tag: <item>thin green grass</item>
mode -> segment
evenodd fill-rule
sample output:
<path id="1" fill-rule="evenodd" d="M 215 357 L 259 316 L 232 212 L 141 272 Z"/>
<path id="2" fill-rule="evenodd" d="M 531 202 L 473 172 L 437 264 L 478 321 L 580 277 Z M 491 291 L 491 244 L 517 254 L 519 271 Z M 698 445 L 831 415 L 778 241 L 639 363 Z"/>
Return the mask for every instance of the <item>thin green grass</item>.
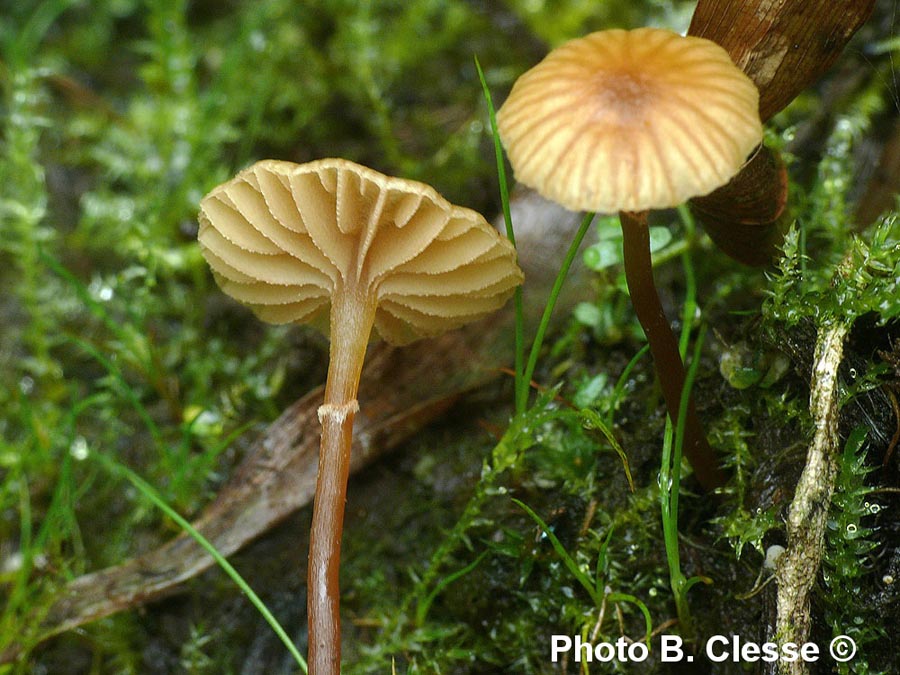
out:
<path id="1" fill-rule="evenodd" d="M 532 408 L 523 416 L 515 416 L 503 436 L 491 451 L 490 458 L 484 461 L 481 474 L 473 492 L 453 527 L 446 533 L 441 543 L 432 555 L 425 570 L 404 602 L 404 611 L 415 602 L 417 606 L 430 605 L 428 598 L 434 594 L 428 590 L 433 587 L 447 560 L 465 541 L 467 533 L 477 521 L 489 499 L 506 491 L 496 485 L 506 471 L 519 464 L 525 451 L 534 444 L 535 430 L 564 416 L 568 413 L 552 407 L 555 390 L 540 394 Z"/>
<path id="2" fill-rule="evenodd" d="M 101 453 L 92 452 L 88 455 L 95 459 L 109 472 L 125 478 L 136 487 L 141 494 L 175 522 L 179 528 L 197 541 L 243 592 L 287 648 L 303 671 L 307 672 L 306 663 L 272 613 L 227 560 L 212 544 L 172 507 L 164 499 L 152 486 L 135 472 Z M 98 362 L 108 374 L 115 386 L 115 393 L 128 401 L 150 434 L 154 442 L 156 455 L 162 459 L 164 472 L 177 484 L 182 473 L 185 462 L 166 449 L 164 435 L 141 400 L 140 394 L 128 381 L 117 364 L 90 343 L 72 334 L 68 339 Z M 115 335 L 125 342 L 131 335 L 119 327 L 100 304 L 93 300 L 85 287 L 60 263 L 48 255 L 42 255 L 43 259 L 54 272 L 62 277 L 91 311 Z M 221 452 L 240 432 L 236 430 L 217 446 Z M 189 435 L 185 427 L 182 444 L 186 450 Z M 79 412 L 87 407 L 83 405 L 78 407 Z M 30 569 L 30 562 L 22 567 Z"/>
<path id="3" fill-rule="evenodd" d="M 435 585 L 431 592 L 428 593 L 422 601 L 417 604 L 416 610 L 415 621 L 418 626 L 424 626 L 429 609 L 436 598 L 453 583 L 474 570 L 490 552 L 486 550 L 481 553 L 470 563 L 459 570 L 448 575 Z"/>
<path id="4" fill-rule="evenodd" d="M 99 452 L 93 452 L 89 455 L 110 473 L 125 478 L 147 499 L 170 518 L 185 532 L 195 540 L 203 549 L 207 551 L 217 564 L 246 596 L 269 625 L 303 672 L 308 673 L 307 664 L 286 632 L 265 604 L 223 555 L 197 530 L 184 518 L 168 505 L 155 489 L 132 470 Z"/>
<path id="5" fill-rule="evenodd" d="M 625 390 L 632 372 L 642 358 L 649 352 L 650 348 L 649 344 L 645 344 L 635 354 L 626 365 L 616 383 L 611 394 L 611 403 L 609 407 L 605 422 L 608 429 L 614 427 L 614 418 L 617 403 L 623 398 Z"/>
<path id="6" fill-rule="evenodd" d="M 503 151 L 497 125 L 496 114 L 490 90 L 478 58 L 475 56 L 474 61 L 488 111 L 496 164 L 501 203 L 507 237 L 514 247 L 516 246 L 515 234 L 511 214 L 509 190 Z M 515 339 L 514 352 L 514 384 L 516 412 L 522 414 L 525 408 L 520 392 L 529 387 L 529 380 L 525 378 L 524 357 L 524 323 L 523 290 L 520 284 L 514 291 L 514 335 Z"/>
<path id="7" fill-rule="evenodd" d="M 524 363 L 524 328 L 522 288 L 518 287 L 514 294 L 515 312 L 515 409 L 517 414 L 522 415 L 526 412 L 532 380 L 543 343 L 557 300 L 583 240 L 594 218 L 594 214 L 590 213 L 585 215 L 566 253 L 548 297 L 530 349 L 527 363 Z M 508 239 L 515 245 L 514 225 L 512 221 L 508 183 L 501 141 L 498 130 L 492 97 L 479 61 L 475 56 L 475 63 L 488 110 L 495 154 L 502 209 Z"/>
<path id="8" fill-rule="evenodd" d="M 597 609 L 601 610 L 605 601 L 609 600 L 613 602 L 628 602 L 636 606 L 643 616 L 645 624 L 645 641 L 649 645 L 652 632 L 652 618 L 647 605 L 631 594 L 612 592 L 606 592 L 602 586 L 603 578 L 599 571 L 601 564 L 601 559 L 598 554 L 597 572 L 593 582 L 582 570 L 578 564 L 571 556 L 547 523 L 522 501 L 514 498 L 511 500 L 523 510 L 538 526 L 551 543 L 553 548 L 571 574 L 588 593 Z M 606 545 L 601 550 L 600 555 L 604 555 L 606 550 Z"/>
<path id="9" fill-rule="evenodd" d="M 709 579 L 702 577 L 686 578 L 681 570 L 678 534 L 678 522 L 684 428 L 693 385 L 699 365 L 706 329 L 703 324 L 695 338 L 694 349 L 682 389 L 674 436 L 673 431 L 673 420 L 667 416 L 660 466 L 659 497 L 666 555 L 670 581 L 682 634 L 689 639 L 694 633 L 693 622 L 686 596 L 691 587 L 699 582 L 712 583 Z M 679 339 L 679 350 L 684 361 L 690 342 L 691 329 L 697 306 L 696 300 L 697 286 L 690 250 L 686 249 L 682 255 L 682 260 L 686 286 L 682 318 L 682 329 Z M 690 240 L 694 235 L 695 225 L 686 205 L 680 205 L 679 213 L 686 230 L 686 239 Z"/>
<path id="10" fill-rule="evenodd" d="M 577 255 L 582 242 L 594 218 L 594 213 L 588 213 L 583 218 L 580 225 L 573 238 L 558 272 L 544 308 L 529 354 L 521 382 L 521 387 L 516 393 L 516 411 L 525 410 L 527 405 L 529 389 L 548 327 L 558 298 L 569 271 Z"/>
<path id="11" fill-rule="evenodd" d="M 680 560 L 678 530 L 678 521 L 684 427 L 691 390 L 698 369 L 705 332 L 705 327 L 700 330 L 696 339 L 693 357 L 687 371 L 680 402 L 677 424 L 674 435 L 672 419 L 667 417 L 661 456 L 659 488 L 659 497 L 667 564 L 669 572 L 670 584 L 673 594 L 682 634 L 688 638 L 692 637 L 694 629 L 686 594 L 697 582 L 712 583 L 708 578 L 696 576 L 689 579 L 685 577 L 681 569 Z"/>

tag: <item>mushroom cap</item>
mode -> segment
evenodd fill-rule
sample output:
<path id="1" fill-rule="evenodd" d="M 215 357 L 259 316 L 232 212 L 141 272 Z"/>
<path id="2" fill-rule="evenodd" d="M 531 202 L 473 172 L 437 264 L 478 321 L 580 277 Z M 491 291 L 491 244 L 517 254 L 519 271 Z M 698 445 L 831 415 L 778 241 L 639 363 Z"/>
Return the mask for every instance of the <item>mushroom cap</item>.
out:
<path id="1" fill-rule="evenodd" d="M 660 29 L 644 28 L 629 31 L 617 29 L 597 32 L 561 45 L 519 78 L 498 114 L 498 130 L 518 180 L 569 209 L 602 212 L 635 211 L 676 206 L 692 197 L 704 195 L 727 183 L 762 139 L 762 128 L 758 111 L 759 94 L 755 85 L 732 61 L 725 50 L 713 42 Z"/>
<path id="2" fill-rule="evenodd" d="M 513 246 L 475 211 L 450 204 L 430 186 L 418 182 L 390 177 L 344 159 L 324 159 L 303 164 L 272 160 L 259 161 L 201 199 L 198 237 L 202 252 L 223 291 L 252 309 L 263 320 L 270 323 L 311 323 L 327 331 L 329 310 L 333 294 L 343 288 L 376 298 L 375 330 L 390 343 L 401 344 L 445 331 L 481 317 L 501 307 L 523 279 Z"/>

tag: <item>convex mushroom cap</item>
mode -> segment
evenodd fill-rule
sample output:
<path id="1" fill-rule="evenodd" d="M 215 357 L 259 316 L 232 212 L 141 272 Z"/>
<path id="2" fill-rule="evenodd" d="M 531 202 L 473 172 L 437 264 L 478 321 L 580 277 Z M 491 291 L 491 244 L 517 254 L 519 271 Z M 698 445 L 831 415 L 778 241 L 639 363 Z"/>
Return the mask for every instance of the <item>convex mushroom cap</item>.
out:
<path id="1" fill-rule="evenodd" d="M 617 29 L 596 32 L 564 44 L 519 78 L 498 114 L 498 130 L 518 180 L 569 209 L 599 212 L 634 211 L 672 207 L 724 185 L 738 171 L 762 137 L 757 87 L 731 60 L 725 49 L 706 39 L 682 36 L 664 29 L 642 28 L 629 31 Z"/>
<path id="2" fill-rule="evenodd" d="M 397 345 L 440 333 L 483 316 L 499 308 L 523 278 L 512 245 L 474 211 L 450 204 L 430 186 L 414 181 L 390 177 L 344 159 L 324 159 L 300 165 L 284 161 L 269 160 L 258 162 L 213 190 L 201 202 L 199 239 L 203 254 L 223 291 L 251 308 L 263 320 L 272 323 L 312 322 L 326 328 L 329 308 L 336 291 L 351 292 L 376 302 L 374 329 L 386 340 Z"/>

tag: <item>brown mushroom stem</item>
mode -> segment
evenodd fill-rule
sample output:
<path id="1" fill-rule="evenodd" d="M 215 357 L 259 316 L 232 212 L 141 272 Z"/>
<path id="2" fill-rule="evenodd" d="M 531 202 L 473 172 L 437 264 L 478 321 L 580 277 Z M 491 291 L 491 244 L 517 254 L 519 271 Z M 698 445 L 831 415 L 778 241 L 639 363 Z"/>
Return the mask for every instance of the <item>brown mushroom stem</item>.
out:
<path id="1" fill-rule="evenodd" d="M 685 380 L 685 372 L 677 342 L 661 305 L 653 278 L 649 239 L 648 212 L 623 212 L 619 214 L 623 232 L 624 266 L 627 284 L 635 312 L 647 338 L 670 418 L 677 424 L 680 402 Z M 691 395 L 689 399 L 685 421 L 683 453 L 690 463 L 699 482 L 707 491 L 725 484 L 725 475 L 719 466 L 717 457 L 707 441 Z"/>
<path id="2" fill-rule="evenodd" d="M 310 537 L 308 575 L 308 648 L 309 672 L 313 675 L 338 675 L 340 671 L 340 654 L 341 636 L 339 606 L 339 574 L 342 531 L 351 453 L 353 424 L 358 405 L 356 398 L 361 371 L 375 315 L 375 299 L 357 287 L 335 292 L 330 316 L 331 336 L 330 360 L 323 403 L 318 412 L 322 430 L 317 480 Z"/>

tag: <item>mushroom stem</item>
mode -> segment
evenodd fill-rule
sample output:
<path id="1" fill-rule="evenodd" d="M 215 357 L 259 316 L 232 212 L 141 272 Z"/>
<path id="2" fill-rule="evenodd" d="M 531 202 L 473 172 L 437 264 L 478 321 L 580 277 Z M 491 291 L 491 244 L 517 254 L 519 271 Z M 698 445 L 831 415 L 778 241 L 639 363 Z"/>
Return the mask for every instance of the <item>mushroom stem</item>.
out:
<path id="1" fill-rule="evenodd" d="M 356 396 L 367 345 L 374 320 L 376 302 L 359 288 L 346 288 L 335 293 L 330 316 L 331 336 L 330 359 L 323 405 L 318 410 L 322 433 L 309 550 L 308 581 L 308 646 L 309 672 L 313 675 L 338 675 L 340 671 L 340 652 L 341 638 L 339 604 L 339 574 L 342 531 L 351 453 L 353 423 L 358 407 Z"/>
<path id="2" fill-rule="evenodd" d="M 623 212 L 619 214 L 623 232 L 624 265 L 627 284 L 635 312 L 647 338 L 666 404 L 673 425 L 677 424 L 682 393 L 685 380 L 685 371 L 676 340 L 663 310 L 653 278 L 649 239 L 648 212 Z M 685 420 L 683 453 L 690 463 L 698 480 L 704 489 L 710 490 L 725 484 L 725 475 L 719 466 L 717 457 L 707 441 L 695 408 L 693 396 L 689 395 Z"/>

